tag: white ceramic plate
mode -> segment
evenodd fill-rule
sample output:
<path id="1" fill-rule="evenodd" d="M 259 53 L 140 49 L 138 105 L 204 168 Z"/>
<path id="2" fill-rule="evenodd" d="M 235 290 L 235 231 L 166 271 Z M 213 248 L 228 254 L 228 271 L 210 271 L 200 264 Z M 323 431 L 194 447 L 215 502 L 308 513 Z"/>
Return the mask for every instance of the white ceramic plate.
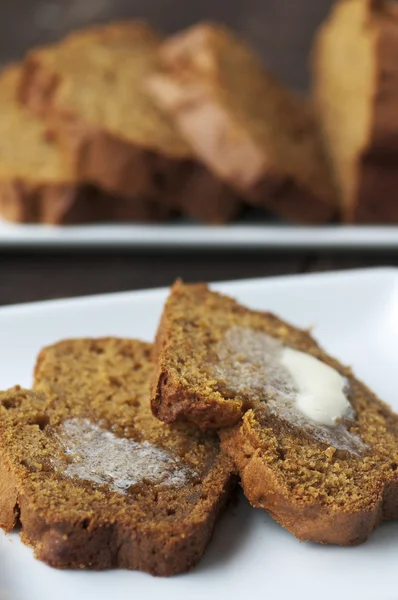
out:
<path id="1" fill-rule="evenodd" d="M 0 535 L 0 600 L 122 600 L 126 599 L 165 600 L 217 599 L 240 600 L 244 598 L 287 600 L 390 598 L 397 598 L 398 522 L 383 524 L 363 546 L 348 548 L 340 548 L 299 542 L 279 526 L 263 511 L 251 509 L 242 497 L 238 507 L 228 512 L 220 522 L 213 540 L 201 564 L 189 574 L 167 579 L 154 578 L 143 573 L 123 571 L 91 572 L 57 571 L 35 560 L 30 549 L 21 544 L 17 534 Z M 301 276 L 227 283 L 215 286 L 253 308 L 271 310 L 301 327 L 313 326 L 315 335 L 328 350 L 344 362 L 353 365 L 355 372 L 398 411 L 398 270 L 379 269 L 319 275 Z M 29 385 L 35 356 L 42 346 L 66 337 L 113 335 L 152 340 L 167 291 L 157 290 L 0 308 L 0 389 L 17 384 Z"/>
<path id="2" fill-rule="evenodd" d="M 198 249 L 214 248 L 265 249 L 362 249 L 398 249 L 398 226 L 320 226 L 306 227 L 287 225 L 278 223 L 266 224 L 234 224 L 226 226 L 209 226 L 185 223 L 161 225 L 121 224 L 85 225 L 61 227 L 38 225 L 26 225 L 12 224 L 0 220 L 0 248 L 54 248 L 71 250 L 75 248 L 124 248 L 171 249 L 175 248 Z"/>

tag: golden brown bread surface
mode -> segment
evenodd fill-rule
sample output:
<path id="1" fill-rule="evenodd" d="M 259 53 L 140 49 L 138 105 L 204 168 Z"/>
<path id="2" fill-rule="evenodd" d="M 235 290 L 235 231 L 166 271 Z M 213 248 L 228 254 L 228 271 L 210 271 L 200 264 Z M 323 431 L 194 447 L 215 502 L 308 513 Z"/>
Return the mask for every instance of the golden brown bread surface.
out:
<path id="1" fill-rule="evenodd" d="M 147 88 L 157 103 L 174 121 L 199 158 L 219 177 L 252 202 L 275 212 L 290 220 L 302 222 L 319 222 L 331 220 L 335 216 L 337 209 L 334 191 L 315 120 L 306 102 L 284 88 L 267 72 L 254 52 L 224 27 L 207 23 L 198 25 L 167 40 L 160 49 L 163 71 L 148 77 Z"/>
<path id="2" fill-rule="evenodd" d="M 33 51 L 26 57 L 20 89 L 20 100 L 33 111 L 45 117 L 59 140 L 71 169 L 78 178 L 93 182 L 114 193 L 147 195 L 155 192 L 158 179 L 179 171 L 181 160 L 189 159 L 190 151 L 167 118 L 163 117 L 149 102 L 140 85 L 143 75 L 153 68 L 160 39 L 156 32 L 142 22 L 120 22 L 88 29 L 72 34 L 58 44 Z"/>
<path id="3" fill-rule="evenodd" d="M 91 28 L 71 34 L 59 44 L 32 51 L 26 58 L 20 90 L 20 98 L 32 111 L 41 114 L 54 132 L 63 150 L 65 158 L 76 177 L 99 186 L 108 191 L 123 196 L 140 196 L 157 198 L 171 208 L 183 210 L 187 215 L 214 223 L 226 222 L 236 215 L 241 205 L 237 196 L 216 180 L 205 167 L 199 164 L 171 121 L 156 107 L 143 88 L 142 80 L 155 69 L 159 62 L 158 55 L 160 36 L 145 23 L 138 21 L 125 21 Z M 208 195 L 202 196 L 204 188 Z"/>
<path id="4" fill-rule="evenodd" d="M 204 428 L 224 428 L 219 431 L 222 447 L 235 461 L 245 494 L 254 506 L 267 509 L 274 518 L 300 539 L 345 545 L 361 543 L 382 520 L 398 517 L 398 417 L 345 367 L 324 352 L 308 332 L 297 329 L 271 314 L 249 310 L 228 297 L 209 291 L 205 285 L 187 285 L 177 282 L 173 287 L 165 306 L 153 353 L 158 365 L 152 385 L 152 407 L 155 415 L 168 422 L 180 419 L 193 421 Z M 354 411 L 352 416 L 332 426 L 323 426 L 304 416 L 294 404 L 285 383 L 273 374 L 273 353 L 286 346 L 309 354 L 332 367 L 346 379 L 347 397 Z"/>
<path id="5" fill-rule="evenodd" d="M 16 65 L 5 69 L 0 76 L 0 214 L 10 221 L 55 224 L 67 224 L 92 221 L 138 220 L 148 221 L 164 219 L 170 212 L 169 208 L 149 198 L 118 198 L 78 181 L 64 161 L 56 143 L 49 136 L 45 124 L 38 118 L 19 105 L 16 97 L 22 69 Z"/>
<path id="6" fill-rule="evenodd" d="M 315 41 L 312 56 L 314 96 L 326 145 L 328 147 L 341 201 L 342 213 L 345 220 L 363 223 L 379 223 L 398 222 L 398 119 L 396 107 L 398 100 L 398 69 L 396 57 L 398 50 L 398 12 L 396 3 L 388 0 L 341 0 L 335 3 L 329 16 L 320 28 Z"/>
<path id="7" fill-rule="evenodd" d="M 265 331 L 277 337 L 290 334 L 293 344 L 308 343 L 309 336 L 282 323 L 271 314 L 251 311 L 240 305 L 234 299 L 211 292 L 204 284 L 186 285 L 178 280 L 172 287 L 164 307 L 154 346 L 154 353 L 157 365 L 152 382 L 152 409 L 156 417 L 166 422 L 171 422 L 181 418 L 192 421 L 204 429 L 224 427 L 236 424 L 247 409 L 251 407 L 251 398 L 245 394 L 229 394 L 225 384 L 213 374 L 214 366 L 218 360 L 219 344 L 225 333 L 236 326 Z"/>
<path id="8" fill-rule="evenodd" d="M 152 369 L 150 359 L 151 345 L 142 342 L 110 338 L 100 339 L 67 340 L 41 351 L 35 369 L 35 392 L 16 388 L 0 394 L 0 526 L 7 531 L 13 529 L 18 515 L 22 525 L 22 539 L 34 548 L 36 557 L 55 567 L 101 569 L 111 567 L 138 569 L 157 575 L 170 575 L 190 569 L 200 559 L 211 536 L 215 521 L 229 491 L 231 476 L 231 463 L 220 451 L 216 434 L 202 434 L 196 427 L 181 425 L 166 426 L 151 415 L 147 386 Z"/>
<path id="9" fill-rule="evenodd" d="M 125 21 L 90 28 L 70 34 L 57 45 L 34 50 L 27 57 L 26 69 L 33 69 L 31 82 L 27 71 L 21 89 L 22 97 L 33 111 L 41 113 L 49 111 L 73 116 L 78 115 L 84 122 L 99 126 L 120 139 L 168 156 L 185 157 L 190 155 L 189 148 L 178 134 L 169 119 L 165 117 L 150 103 L 141 87 L 142 78 L 154 69 L 157 63 L 157 51 L 161 38 L 151 27 L 140 21 Z"/>

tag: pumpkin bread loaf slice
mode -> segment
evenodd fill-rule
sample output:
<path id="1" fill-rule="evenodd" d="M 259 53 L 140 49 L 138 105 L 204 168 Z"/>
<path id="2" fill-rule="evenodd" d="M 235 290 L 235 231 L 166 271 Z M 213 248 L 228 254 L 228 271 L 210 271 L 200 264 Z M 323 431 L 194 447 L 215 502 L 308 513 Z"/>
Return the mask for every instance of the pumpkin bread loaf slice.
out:
<path id="1" fill-rule="evenodd" d="M 216 223 L 231 220 L 240 209 L 241 201 L 227 187 L 220 184 L 204 166 L 198 163 L 170 120 L 158 110 L 143 89 L 143 79 L 158 66 L 158 48 L 162 38 L 146 24 L 139 21 L 126 21 L 90 28 L 71 34 L 57 45 L 34 50 L 27 56 L 20 88 L 20 99 L 26 106 L 46 119 L 63 148 L 65 158 L 76 177 L 89 181 L 112 193 L 123 195 L 155 196 L 172 208 L 182 210 L 190 216 Z M 205 189 L 207 196 L 201 195 Z"/>
<path id="2" fill-rule="evenodd" d="M 162 71 L 149 76 L 146 84 L 148 91 L 157 103 L 173 120 L 198 157 L 221 179 L 252 203 L 268 209 L 289 220 L 306 223 L 331 221 L 337 213 L 335 194 L 314 117 L 306 102 L 283 87 L 269 74 L 253 51 L 232 33 L 222 26 L 204 23 L 173 36 L 161 46 Z"/>
<path id="3" fill-rule="evenodd" d="M 0 214 L 8 220 L 20 222 L 35 222 L 53 224 L 66 224 L 93 221 L 136 220 L 152 221 L 164 218 L 170 211 L 160 204 L 149 199 L 112 197 L 99 189 L 80 182 L 75 178 L 71 170 L 64 163 L 57 145 L 50 138 L 42 121 L 28 112 L 17 103 L 17 90 L 21 75 L 21 68 L 17 65 L 6 68 L 0 75 L 0 137 L 2 141 L 0 148 Z"/>
<path id="4" fill-rule="evenodd" d="M 349 545 L 363 542 L 382 519 L 398 518 L 398 417 L 345 367 L 324 352 L 307 331 L 297 329 L 271 314 L 249 310 L 231 299 L 211 291 L 204 285 L 184 285 L 178 281 L 173 287 L 165 307 L 155 345 L 155 355 L 158 365 L 153 385 L 152 407 L 156 416 L 169 422 L 179 419 L 194 421 L 204 428 L 222 427 L 219 432 L 222 447 L 235 462 L 245 495 L 254 506 L 267 509 L 276 520 L 302 540 Z"/>
<path id="5" fill-rule="evenodd" d="M 317 34 L 313 50 L 313 73 L 314 97 L 325 141 L 327 145 L 340 195 L 343 215 L 346 221 L 365 223 L 383 223 L 398 222 L 398 53 L 398 8 L 395 2 L 387 0 L 339 0 L 333 7 L 331 13 Z"/>
<path id="6" fill-rule="evenodd" d="M 168 426 L 153 417 L 150 410 L 148 386 L 152 368 L 150 359 L 151 345 L 142 342 L 118 339 L 84 339 L 63 341 L 40 352 L 35 371 L 35 392 L 16 388 L 0 394 L 0 526 L 8 532 L 20 521 L 23 541 L 34 548 L 35 556 L 53 567 L 102 569 L 110 567 L 137 569 L 156 575 L 170 575 L 188 570 L 199 561 L 210 539 L 217 516 L 227 497 L 231 482 L 231 462 L 220 450 L 217 435 L 200 432 L 196 427 L 179 424 Z"/>

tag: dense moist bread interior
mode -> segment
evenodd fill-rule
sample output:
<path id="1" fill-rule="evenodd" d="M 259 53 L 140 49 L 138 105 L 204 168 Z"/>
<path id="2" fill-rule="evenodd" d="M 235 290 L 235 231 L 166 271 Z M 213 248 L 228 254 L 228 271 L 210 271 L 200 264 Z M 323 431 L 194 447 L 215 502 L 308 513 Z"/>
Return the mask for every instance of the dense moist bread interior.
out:
<path id="1" fill-rule="evenodd" d="M 357 0 L 339 1 L 333 9 L 331 15 L 320 30 L 315 43 L 313 60 L 314 64 L 314 89 L 316 105 L 343 205 L 343 209 L 347 215 L 354 209 L 361 160 L 372 135 L 372 120 L 376 90 L 377 32 L 377 12 L 371 13 L 369 1 Z"/>
<path id="2" fill-rule="evenodd" d="M 21 494 L 29 500 L 29 511 L 37 511 L 48 523 L 91 518 L 97 524 L 113 522 L 118 519 L 134 526 L 140 523 L 149 528 L 163 527 L 170 523 L 199 523 L 207 518 L 209 512 L 220 497 L 228 479 L 227 459 L 220 457 L 219 444 L 215 436 L 199 432 L 197 428 L 184 425 L 168 426 L 157 421 L 151 414 L 148 399 L 148 385 L 151 369 L 149 344 L 127 340 L 102 339 L 98 340 L 73 340 L 60 343 L 41 352 L 35 371 L 35 391 L 15 390 L 0 395 L 0 441 L 2 452 L 17 471 L 22 485 Z M 115 465 L 107 459 L 115 454 Z"/>
<path id="3" fill-rule="evenodd" d="M 26 181 L 48 183 L 54 182 L 59 183 L 72 181 L 71 174 L 63 163 L 62 158 L 56 146 L 47 134 L 45 126 L 41 120 L 33 116 L 18 104 L 17 96 L 17 90 L 22 69 L 18 66 L 11 66 L 3 70 L 0 76 L 0 135 L 2 142 L 0 146 L 0 177 L 5 179 L 22 178 Z"/>
<path id="4" fill-rule="evenodd" d="M 270 507 L 263 499 L 269 490 L 276 495 L 275 488 L 289 502 L 304 506 L 318 504 L 347 512 L 374 509 L 386 482 L 395 480 L 398 461 L 398 417 L 364 385 L 356 380 L 349 369 L 325 353 L 307 332 L 295 328 L 269 313 L 250 311 L 229 298 L 209 291 L 204 285 L 186 285 L 176 283 L 168 300 L 160 328 L 158 354 L 160 373 L 166 374 L 157 401 L 164 404 L 162 418 L 169 415 L 168 392 L 173 391 L 170 403 L 180 402 L 178 417 L 192 419 L 211 427 L 211 415 L 217 415 L 218 406 L 228 413 L 230 405 L 238 404 L 244 416 L 234 427 L 220 430 L 222 446 L 237 463 L 246 495 L 257 506 Z M 286 383 L 273 373 L 272 358 L 269 354 L 269 337 L 283 345 L 309 354 L 332 367 L 346 379 L 347 398 L 355 412 L 332 426 L 322 425 L 309 419 L 292 403 Z M 245 486 L 245 474 L 251 460 L 257 461 L 255 472 L 260 493 L 253 495 Z M 208 412 L 208 419 L 204 421 L 203 412 Z M 188 396 L 190 403 L 179 400 Z"/>
<path id="5" fill-rule="evenodd" d="M 160 41 L 159 37 L 149 26 L 139 22 L 124 22 L 90 29 L 72 34 L 63 41 L 59 45 L 32 52 L 29 59 L 33 70 L 42 71 L 45 76 L 53 75 L 54 85 L 50 95 L 50 109 L 65 116 L 76 116 L 85 122 L 127 141 L 155 151 L 163 151 L 172 156 L 185 157 L 190 155 L 189 149 L 174 128 L 170 120 L 159 112 L 144 92 L 141 80 L 158 65 L 157 51 Z M 34 97 L 35 90 L 31 92 Z"/>
<path id="6" fill-rule="evenodd" d="M 166 302 L 158 333 L 155 350 L 158 355 L 158 374 L 162 378 L 159 385 L 167 390 L 183 389 L 190 399 L 193 409 L 205 400 L 210 409 L 221 405 L 227 412 L 230 405 L 236 406 L 237 410 L 231 420 L 238 421 L 244 410 L 249 407 L 258 397 L 259 390 L 253 391 L 250 380 L 235 381 L 239 388 L 239 393 L 232 391 L 227 383 L 230 378 L 235 379 L 237 374 L 236 365 L 240 355 L 225 345 L 226 336 L 237 329 L 250 339 L 250 333 L 263 332 L 280 339 L 287 339 L 292 346 L 304 350 L 309 347 L 312 354 L 322 353 L 315 344 L 309 344 L 310 336 L 305 332 L 296 329 L 286 324 L 270 313 L 250 311 L 231 298 L 212 292 L 203 284 L 186 285 L 178 281 L 173 286 Z M 229 377 L 218 372 L 217 366 L 220 362 L 220 355 L 223 355 L 223 363 L 229 370 Z M 153 400 L 153 410 L 162 409 L 163 396 Z M 247 378 L 251 376 L 249 360 Z M 178 401 L 185 402 L 184 393 Z M 238 345 L 242 342 L 238 333 Z"/>
<path id="7" fill-rule="evenodd" d="M 161 49 L 163 65 L 173 84 L 188 89 L 186 102 L 193 115 L 202 105 L 213 104 L 213 109 L 208 109 L 210 118 L 215 106 L 223 112 L 220 117 L 229 129 L 224 133 L 225 139 L 213 140 L 216 146 L 239 144 L 247 138 L 262 156 L 263 169 L 275 170 L 281 174 L 293 175 L 304 187 L 309 186 L 315 194 L 333 203 L 332 188 L 314 117 L 306 101 L 283 87 L 267 71 L 252 49 L 248 47 L 236 36 L 221 26 L 210 24 L 201 24 L 165 42 Z M 203 161 L 211 150 L 206 139 L 210 140 L 212 133 L 202 134 L 203 148 Z M 193 141 L 181 117 L 183 131 L 196 148 L 202 142 L 198 133 Z M 215 162 L 212 166 L 217 172 L 218 166 Z M 223 163 L 220 159 L 220 170 Z"/>
<path id="8" fill-rule="evenodd" d="M 304 506 L 318 504 L 349 513 L 376 509 L 382 493 L 384 482 L 397 479 L 396 472 L 398 461 L 398 418 L 360 383 L 351 385 L 353 406 L 356 412 L 356 420 L 350 427 L 350 432 L 360 437 L 364 447 L 356 452 L 337 449 L 331 444 L 317 439 L 316 432 L 306 432 L 269 414 L 265 408 L 260 406 L 246 413 L 242 424 L 233 431 L 220 431 L 225 447 L 235 459 L 242 472 L 250 459 L 257 455 L 277 479 L 284 496 L 294 503 Z M 249 498 L 258 505 L 262 505 L 261 493 L 257 498 Z"/>

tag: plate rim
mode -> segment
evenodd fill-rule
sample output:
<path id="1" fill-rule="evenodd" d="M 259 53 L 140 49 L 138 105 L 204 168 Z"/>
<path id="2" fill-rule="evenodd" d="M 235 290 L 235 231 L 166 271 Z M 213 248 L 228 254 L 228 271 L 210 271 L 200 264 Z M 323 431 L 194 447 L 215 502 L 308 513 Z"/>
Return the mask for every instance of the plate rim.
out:
<path id="1" fill-rule="evenodd" d="M 377 250 L 398 248 L 398 225 L 334 225 L 310 226 L 283 224 L 232 224 L 220 226 L 214 225 L 179 224 L 162 225 L 134 224 L 86 224 L 62 226 L 9 223 L 0 219 L 0 250 L 33 248 L 37 250 L 51 247 L 70 251 L 86 249 L 116 248 L 167 250 L 184 249 L 205 251 L 209 249 L 271 250 L 294 249 L 298 250 L 319 249 L 341 250 L 346 249 L 360 249 Z"/>

